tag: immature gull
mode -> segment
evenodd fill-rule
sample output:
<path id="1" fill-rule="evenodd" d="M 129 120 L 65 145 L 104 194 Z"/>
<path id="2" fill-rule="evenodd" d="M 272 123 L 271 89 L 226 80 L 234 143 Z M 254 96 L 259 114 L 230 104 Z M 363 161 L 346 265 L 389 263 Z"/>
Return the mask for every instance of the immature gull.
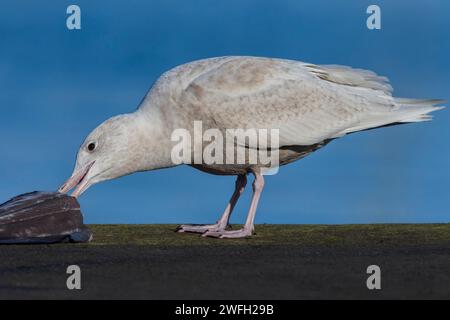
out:
<path id="1" fill-rule="evenodd" d="M 332 140 L 354 132 L 391 125 L 430 120 L 428 113 L 440 109 L 437 105 L 443 101 L 394 98 L 387 78 L 381 77 L 370 71 L 335 65 L 317 65 L 296 61 L 267 58 L 229 56 L 196 61 L 179 66 L 163 74 L 152 87 L 136 111 L 111 118 L 95 129 L 86 139 L 79 150 L 75 169 L 71 178 L 60 188 L 60 192 L 67 192 L 76 186 L 73 196 L 78 197 L 93 184 L 137 172 L 172 167 L 179 164 L 173 160 L 173 133 L 178 129 L 183 129 L 195 136 L 195 122 L 201 121 L 202 130 L 214 129 L 225 136 L 227 129 L 266 130 L 278 132 L 278 146 L 271 144 L 263 147 L 249 143 L 250 139 L 226 141 L 226 145 L 233 144 L 233 149 L 223 148 L 223 157 L 238 149 L 278 152 L 280 166 L 299 159 L 325 145 Z M 207 236 L 223 238 L 237 238 L 250 236 L 254 229 L 254 219 L 259 199 L 264 186 L 263 172 L 267 165 L 258 158 L 256 162 L 246 160 L 242 163 L 200 161 L 190 162 L 206 148 L 206 141 L 194 142 L 188 157 L 183 163 L 212 174 L 237 176 L 235 190 L 222 216 L 215 225 L 181 225 L 178 230 L 182 232 L 197 232 Z M 247 219 L 243 228 L 238 230 L 226 230 L 234 206 L 246 185 L 246 176 L 250 173 L 254 176 L 253 195 Z"/>

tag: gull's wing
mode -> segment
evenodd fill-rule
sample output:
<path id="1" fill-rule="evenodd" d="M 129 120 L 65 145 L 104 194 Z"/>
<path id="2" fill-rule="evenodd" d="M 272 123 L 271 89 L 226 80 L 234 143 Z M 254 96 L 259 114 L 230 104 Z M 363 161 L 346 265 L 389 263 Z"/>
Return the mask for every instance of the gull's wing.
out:
<path id="1" fill-rule="evenodd" d="M 185 84 L 185 88 L 180 97 L 180 103 L 192 104 L 202 117 L 208 116 L 219 129 L 278 129 L 280 146 L 297 145 L 310 145 L 341 136 L 347 133 L 398 122 L 420 121 L 425 113 L 435 110 L 430 101 L 417 101 L 409 104 L 406 108 L 391 96 L 391 88 L 386 78 L 380 77 L 369 71 L 340 66 L 320 66 L 287 60 L 251 57 L 231 57 L 215 61 Z"/>

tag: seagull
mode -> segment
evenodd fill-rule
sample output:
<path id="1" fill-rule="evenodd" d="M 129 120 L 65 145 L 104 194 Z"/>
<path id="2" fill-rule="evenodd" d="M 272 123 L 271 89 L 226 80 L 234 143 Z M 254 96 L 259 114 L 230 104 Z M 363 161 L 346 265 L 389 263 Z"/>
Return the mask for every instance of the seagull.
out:
<path id="1" fill-rule="evenodd" d="M 195 123 L 200 121 L 203 129 L 213 129 L 222 133 L 231 128 L 277 130 L 276 146 L 256 146 L 247 141 L 225 142 L 233 145 L 232 151 L 239 148 L 248 151 L 257 148 L 278 153 L 278 167 L 293 162 L 323 147 L 333 140 L 355 132 L 399 124 L 431 120 L 429 113 L 442 108 L 442 100 L 407 99 L 393 97 L 389 80 L 371 71 L 336 65 L 319 65 L 292 60 L 244 56 L 226 56 L 195 61 L 178 66 L 164 73 L 154 84 L 134 112 L 115 116 L 104 122 L 89 134 L 79 149 L 73 174 L 58 191 L 65 194 L 76 187 L 71 196 L 78 197 L 93 184 L 138 172 L 174 167 L 181 164 L 188 165 L 210 174 L 236 176 L 235 189 L 221 217 L 215 224 L 197 225 L 180 225 L 176 231 L 199 233 L 204 236 L 220 238 L 242 238 L 251 236 L 254 231 L 254 220 L 259 200 L 264 187 L 264 170 L 268 165 L 255 161 L 217 163 L 185 161 L 181 163 L 173 161 L 173 132 L 181 127 L 194 135 Z M 231 231 L 228 226 L 231 213 L 246 186 L 248 174 L 254 177 L 252 199 L 244 227 Z M 200 141 L 200 151 L 204 151 L 205 143 Z M 195 158 L 195 151 L 190 151 L 189 159 Z M 194 150 L 199 143 L 194 141 Z"/>

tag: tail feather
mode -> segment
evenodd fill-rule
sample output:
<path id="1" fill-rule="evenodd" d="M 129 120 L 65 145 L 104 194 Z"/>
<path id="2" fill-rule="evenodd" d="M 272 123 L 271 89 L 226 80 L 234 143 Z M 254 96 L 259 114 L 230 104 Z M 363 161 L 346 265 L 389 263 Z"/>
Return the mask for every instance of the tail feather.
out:
<path id="1" fill-rule="evenodd" d="M 403 123 L 415 122 L 430 121 L 433 117 L 428 113 L 443 109 L 445 107 L 437 106 L 446 102 L 445 100 L 433 99 L 418 99 L 398 98 L 394 98 L 395 102 L 400 105 L 400 107 L 397 112 L 404 114 L 405 117 L 400 119 L 398 122 Z"/>
<path id="2" fill-rule="evenodd" d="M 341 134 L 345 134 L 382 127 L 400 124 L 409 123 L 429 121 L 433 118 L 429 113 L 446 108 L 438 105 L 446 102 L 443 100 L 432 99 L 426 100 L 398 98 L 394 98 L 395 103 L 397 104 L 397 108 L 388 112 L 379 113 L 370 115 L 363 121 L 362 121 L 357 125 L 347 129 Z"/>

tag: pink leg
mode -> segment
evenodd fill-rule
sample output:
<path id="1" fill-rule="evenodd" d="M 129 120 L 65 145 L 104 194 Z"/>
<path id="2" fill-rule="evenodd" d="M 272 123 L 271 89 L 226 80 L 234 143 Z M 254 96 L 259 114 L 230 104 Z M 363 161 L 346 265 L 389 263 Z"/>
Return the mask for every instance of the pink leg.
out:
<path id="1" fill-rule="evenodd" d="M 262 175 L 258 172 L 253 172 L 255 179 L 253 183 L 253 196 L 251 201 L 251 205 L 249 210 L 246 222 L 243 228 L 238 230 L 230 230 L 212 231 L 208 231 L 203 234 L 203 236 L 207 236 L 221 238 L 240 238 L 247 237 L 251 236 L 254 230 L 254 221 L 257 207 L 260 197 L 262 191 L 264 186 L 264 179 Z"/>
<path id="2" fill-rule="evenodd" d="M 225 230 L 228 225 L 230 216 L 240 196 L 243 192 L 247 183 L 247 179 L 245 175 L 238 175 L 236 182 L 235 190 L 224 212 L 219 220 L 216 224 L 204 225 L 182 225 L 177 228 L 177 232 L 186 232 L 203 233 L 207 231 L 221 231 Z"/>

